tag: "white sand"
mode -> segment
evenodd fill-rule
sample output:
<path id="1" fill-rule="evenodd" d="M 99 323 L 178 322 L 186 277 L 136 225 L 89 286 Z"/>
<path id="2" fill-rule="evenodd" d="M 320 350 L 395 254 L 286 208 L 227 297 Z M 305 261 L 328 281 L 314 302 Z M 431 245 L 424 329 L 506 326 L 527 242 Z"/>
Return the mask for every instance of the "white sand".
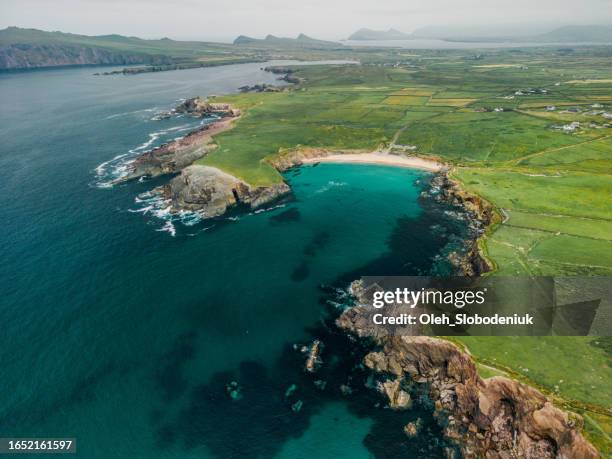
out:
<path id="1" fill-rule="evenodd" d="M 320 157 L 306 158 L 301 161 L 305 164 L 320 163 L 349 163 L 372 164 L 377 164 L 418 169 L 425 170 L 433 172 L 437 172 L 443 169 L 444 165 L 435 161 L 416 157 L 408 157 L 383 153 L 376 153 L 351 154 L 338 154 Z"/>

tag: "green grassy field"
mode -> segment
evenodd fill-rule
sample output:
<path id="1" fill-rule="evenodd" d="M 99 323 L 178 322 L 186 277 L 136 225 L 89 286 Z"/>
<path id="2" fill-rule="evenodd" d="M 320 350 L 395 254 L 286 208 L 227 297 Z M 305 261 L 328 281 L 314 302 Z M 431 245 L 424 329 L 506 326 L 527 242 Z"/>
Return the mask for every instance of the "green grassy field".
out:
<path id="1" fill-rule="evenodd" d="M 454 166 L 452 174 L 468 190 L 489 200 L 499 211 L 503 221 L 489 231 L 481 245 L 500 275 L 612 275 L 612 130 L 599 112 L 612 110 L 612 72 L 610 47 L 563 52 L 555 50 L 516 50 L 492 52 L 477 60 L 471 52 L 421 52 L 397 66 L 383 64 L 396 58 L 392 51 L 385 57 L 381 50 L 369 55 L 365 65 L 303 67 L 297 71 L 306 81 L 293 91 L 271 94 L 243 94 L 219 98 L 243 108 L 246 113 L 233 130 L 216 137 L 219 148 L 200 162 L 219 167 L 257 186 L 280 181 L 281 177 L 265 160 L 287 149 L 303 146 L 340 150 L 371 150 L 388 147 L 392 143 L 417 146 L 417 155 L 438 157 Z M 611 346 L 600 346 L 593 337 L 558 337 L 508 338 L 471 337 L 460 339 L 476 359 L 484 376 L 505 374 L 536 385 L 568 409 L 583 413 L 586 434 L 604 452 L 610 445 L 612 396 Z M 552 127 L 578 121 L 581 127 L 570 133 Z M 529 88 L 546 90 L 528 94 Z"/>

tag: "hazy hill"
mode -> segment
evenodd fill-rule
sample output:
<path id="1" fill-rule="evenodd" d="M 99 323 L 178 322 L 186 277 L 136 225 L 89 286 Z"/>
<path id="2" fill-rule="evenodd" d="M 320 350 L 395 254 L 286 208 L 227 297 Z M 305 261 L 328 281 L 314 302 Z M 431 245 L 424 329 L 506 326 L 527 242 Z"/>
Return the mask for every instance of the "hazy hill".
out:
<path id="1" fill-rule="evenodd" d="M 344 46 L 339 43 L 312 38 L 304 34 L 300 34 L 295 38 L 277 37 L 273 35 L 267 35 L 263 40 L 242 35 L 236 38 L 232 44 L 236 45 L 275 46 L 278 46 L 292 48 L 322 48 L 339 47 Z"/>
<path id="2" fill-rule="evenodd" d="M 350 40 L 399 40 L 408 39 L 412 38 L 411 35 L 401 32 L 392 28 L 386 31 L 372 30 L 373 29 L 362 28 L 357 31 L 347 38 Z"/>
<path id="3" fill-rule="evenodd" d="M 585 25 L 581 26 L 567 26 L 558 28 L 546 33 L 537 36 L 538 41 L 553 42 L 592 42 L 612 44 L 612 25 Z"/>
<path id="4" fill-rule="evenodd" d="M 523 42 L 546 42 L 551 43 L 558 42 L 575 43 L 588 42 L 612 44 L 612 26 L 592 25 L 577 26 L 573 25 L 555 28 L 541 24 L 537 25 L 453 26 L 428 26 L 417 29 L 411 34 L 406 34 L 396 30 L 380 31 L 368 29 L 361 29 L 351 35 L 348 40 L 386 40 L 409 39 L 437 39 L 451 41 L 462 41 L 469 42 L 473 41 L 494 42 L 514 41 L 518 43 Z"/>

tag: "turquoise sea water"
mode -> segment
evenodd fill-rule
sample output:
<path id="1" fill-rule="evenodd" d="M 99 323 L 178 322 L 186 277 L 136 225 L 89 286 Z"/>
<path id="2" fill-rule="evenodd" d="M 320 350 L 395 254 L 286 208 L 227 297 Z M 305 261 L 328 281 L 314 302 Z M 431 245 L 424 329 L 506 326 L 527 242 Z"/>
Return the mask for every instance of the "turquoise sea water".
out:
<path id="1" fill-rule="evenodd" d="M 133 155 L 187 132 L 201 121 L 191 119 L 151 120 L 156 111 L 169 109 L 183 97 L 231 92 L 241 85 L 274 81 L 274 76 L 260 70 L 261 63 L 134 76 L 94 77 L 92 68 L 0 74 L 0 207 L 2 214 L 0 281 L 0 436 L 77 437 L 79 458 L 273 457 L 294 458 L 441 457 L 440 436 L 425 407 L 397 414 L 383 408 L 374 390 L 366 390 L 353 365 L 360 354 L 329 325 L 334 311 L 328 300 L 359 275 L 414 274 L 430 272 L 440 252 L 461 240 L 465 225 L 436 204 L 418 199 L 430 176 L 417 171 L 376 166 L 322 164 L 289 171 L 285 177 L 294 189 L 294 200 L 264 212 L 190 225 L 174 222 L 172 228 L 147 205 L 146 192 L 168 178 L 109 187 L 107 183 Z M 316 337 L 326 342 L 322 372 L 313 377 L 305 373 L 299 347 Z M 407 441 L 401 426 L 418 417 L 424 418 L 426 427 L 419 438 Z M 240 384 L 242 399 L 233 401 L 225 391 L 230 381 Z M 353 395 L 342 397 L 338 387 L 353 384 Z M 313 385 L 317 377 L 328 382 L 323 392 Z M 294 383 L 296 391 L 286 397 L 284 392 Z M 303 403 L 300 411 L 290 409 L 298 400 Z"/>

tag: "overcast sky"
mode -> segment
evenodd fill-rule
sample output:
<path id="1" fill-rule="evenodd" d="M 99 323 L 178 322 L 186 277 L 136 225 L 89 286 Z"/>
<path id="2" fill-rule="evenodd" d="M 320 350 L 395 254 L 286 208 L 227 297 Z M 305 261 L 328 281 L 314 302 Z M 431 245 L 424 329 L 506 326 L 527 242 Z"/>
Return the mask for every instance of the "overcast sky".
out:
<path id="1" fill-rule="evenodd" d="M 503 25 L 514 24 L 531 25 L 539 23 L 552 27 L 569 24 L 612 24 L 612 0 L 318 0 L 69 0 L 0 0 L 0 29 L 12 25 L 93 35 L 113 33 L 151 38 L 200 39 L 230 40 L 239 35 L 263 36 L 269 33 L 281 36 L 293 36 L 301 32 L 316 37 L 328 39 L 343 39 L 360 27 L 383 29 L 392 27 L 405 32 L 410 32 L 419 27 L 433 25 Z"/>

